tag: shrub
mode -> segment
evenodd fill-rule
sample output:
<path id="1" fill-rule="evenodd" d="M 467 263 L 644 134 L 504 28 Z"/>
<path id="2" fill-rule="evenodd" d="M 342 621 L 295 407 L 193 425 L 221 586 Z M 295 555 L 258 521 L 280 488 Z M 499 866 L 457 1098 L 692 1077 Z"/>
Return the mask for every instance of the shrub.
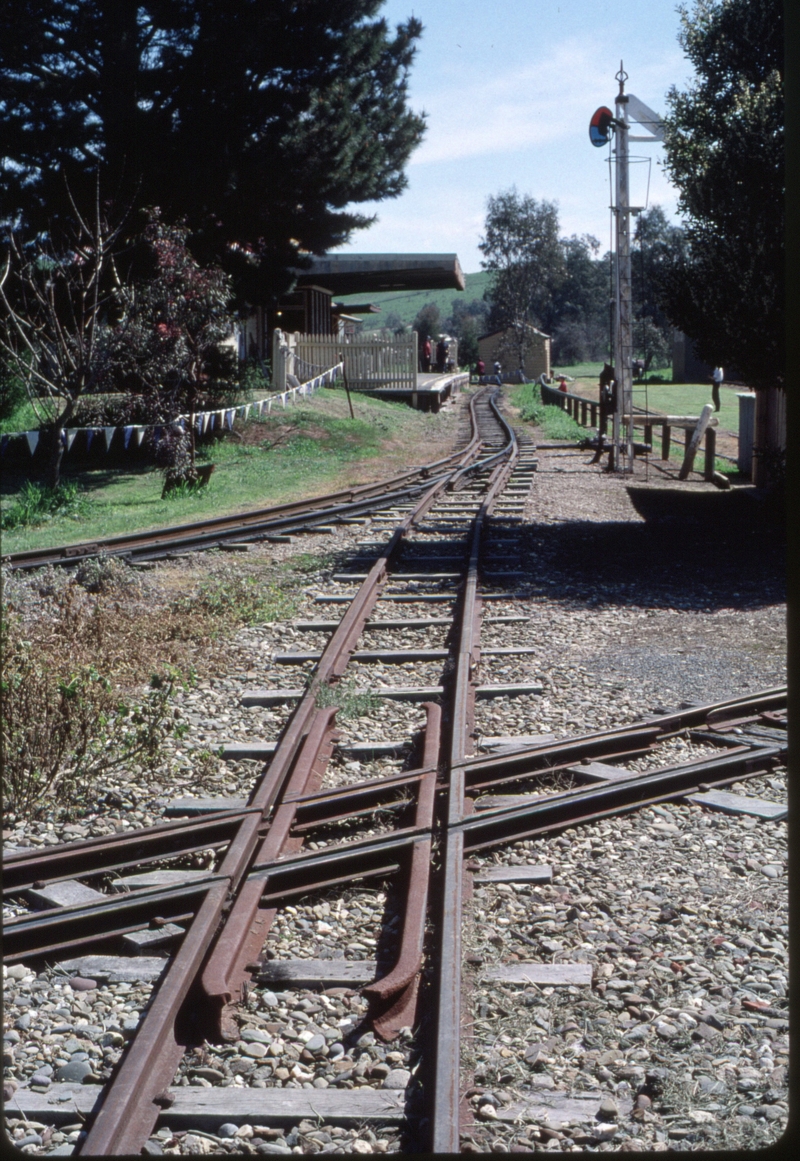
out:
<path id="1" fill-rule="evenodd" d="M 558 406 L 544 404 L 539 400 L 539 385 L 528 383 L 520 386 L 513 394 L 513 401 L 520 408 L 522 419 L 533 423 L 542 428 L 546 436 L 555 439 L 564 439 L 585 438 L 586 430 Z"/>
<path id="2" fill-rule="evenodd" d="M 6 611 L 2 631 L 2 676 L 0 680 L 0 712 L 2 719 L 2 789 L 5 809 L 29 815 L 48 797 L 63 805 L 75 805 L 95 795 L 98 779 L 113 769 L 132 761 L 152 768 L 161 761 L 163 742 L 173 727 L 173 713 L 169 703 L 179 675 L 170 666 L 152 675 L 148 689 L 135 698 L 124 698 L 89 657 L 92 650 L 43 649 L 22 638 L 20 622 Z"/>
<path id="3" fill-rule="evenodd" d="M 26 481 L 23 485 L 20 494 L 0 517 L 0 528 L 8 530 L 23 526 L 32 526 L 46 522 L 57 516 L 66 517 L 78 520 L 85 516 L 88 505 L 88 499 L 79 493 L 78 485 L 73 482 L 61 481 L 54 487 L 49 487 L 33 481 Z"/>

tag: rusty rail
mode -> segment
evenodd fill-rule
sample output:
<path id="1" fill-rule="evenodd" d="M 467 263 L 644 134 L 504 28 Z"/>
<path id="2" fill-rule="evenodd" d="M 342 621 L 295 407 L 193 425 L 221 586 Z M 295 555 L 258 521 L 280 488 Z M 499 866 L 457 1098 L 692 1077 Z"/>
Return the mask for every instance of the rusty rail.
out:
<path id="1" fill-rule="evenodd" d="M 373 1029 L 386 1040 L 416 1021 L 426 926 L 432 918 L 439 922 L 432 983 L 434 1032 L 424 1099 L 430 1127 L 427 1145 L 436 1153 L 459 1149 L 461 1020 L 461 923 L 466 854 L 753 776 L 784 760 L 787 747 L 773 738 L 783 724 L 786 688 L 680 711 L 628 726 L 488 757 L 470 754 L 481 612 L 478 571 L 482 532 L 520 455 L 515 438 L 492 401 L 493 414 L 507 443 L 501 451 L 481 447 L 475 398 L 470 402 L 474 436 L 452 472 L 432 480 L 413 511 L 401 521 L 329 639 L 305 691 L 288 720 L 271 761 L 258 778 L 245 808 L 158 825 L 135 833 L 60 845 L 43 852 L 14 852 L 4 860 L 7 898 L 37 883 L 99 874 L 209 848 L 225 850 L 219 870 L 182 888 L 144 888 L 95 905 L 56 909 L 11 921 L 6 928 L 6 953 L 30 961 L 65 947 L 93 946 L 167 917 L 188 927 L 92 1120 L 79 1152 L 88 1156 L 139 1152 L 157 1122 L 166 1090 L 188 1043 L 231 1037 L 233 1006 L 260 965 L 257 961 L 278 907 L 321 888 L 395 874 L 405 893 L 404 923 L 394 964 L 365 987 Z M 466 481 L 465 468 L 486 473 L 485 492 L 469 533 L 469 555 L 458 600 L 452 676 L 445 679 L 443 707 L 429 702 L 418 768 L 332 790 L 320 789 L 336 736 L 336 707 L 317 707 L 319 689 L 336 685 L 387 582 L 404 539 L 447 488 Z M 685 729 L 719 747 L 719 756 L 546 795 L 528 802 L 475 811 L 475 796 L 497 786 L 524 785 L 588 759 L 632 758 Z M 389 805 L 392 820 L 377 834 L 312 851 L 303 847 L 319 826 L 372 814 Z"/>

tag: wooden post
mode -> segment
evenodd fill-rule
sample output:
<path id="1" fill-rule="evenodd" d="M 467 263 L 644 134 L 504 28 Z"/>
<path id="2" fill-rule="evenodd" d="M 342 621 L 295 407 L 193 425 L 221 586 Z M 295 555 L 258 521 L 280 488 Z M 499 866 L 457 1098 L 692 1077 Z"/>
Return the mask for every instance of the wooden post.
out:
<path id="1" fill-rule="evenodd" d="M 653 424 L 644 424 L 644 442 L 652 447 L 652 442 Z"/>
<path id="2" fill-rule="evenodd" d="M 581 408 L 581 423 L 583 426 L 587 426 L 587 406 L 588 406 L 586 401 L 582 401 L 580 406 Z"/>
<path id="3" fill-rule="evenodd" d="M 713 406 L 710 402 L 704 406 L 694 431 L 690 434 L 690 430 L 686 429 L 687 443 L 686 452 L 682 466 L 679 473 L 679 479 L 685 481 L 692 469 L 696 452 L 712 417 Z"/>
<path id="4" fill-rule="evenodd" d="M 667 461 L 669 458 L 671 430 L 669 425 L 663 423 L 662 428 L 662 450 L 661 457 L 663 461 Z"/>
<path id="5" fill-rule="evenodd" d="M 714 427 L 708 427 L 705 434 L 705 452 L 704 475 L 707 481 L 713 482 L 715 467 L 716 431 Z"/>
<path id="6" fill-rule="evenodd" d="M 355 418 L 349 388 L 343 352 L 341 352 L 340 357 L 342 365 L 342 374 L 350 412 L 351 418 Z"/>
<path id="7" fill-rule="evenodd" d="M 594 403 L 590 403 L 590 409 L 591 425 L 593 428 L 597 426 L 597 405 Z"/>

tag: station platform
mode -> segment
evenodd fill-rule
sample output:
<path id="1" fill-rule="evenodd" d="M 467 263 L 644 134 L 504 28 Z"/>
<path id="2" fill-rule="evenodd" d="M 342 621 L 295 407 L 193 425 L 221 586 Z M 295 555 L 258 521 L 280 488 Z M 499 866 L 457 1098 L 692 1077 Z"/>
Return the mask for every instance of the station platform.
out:
<path id="1" fill-rule="evenodd" d="M 444 401 L 453 396 L 469 384 L 469 371 L 459 371 L 441 374 L 435 373 L 417 373 L 415 388 L 395 385 L 384 387 L 376 386 L 365 387 L 359 384 L 353 389 L 378 398 L 405 402 L 416 409 L 437 412 Z"/>

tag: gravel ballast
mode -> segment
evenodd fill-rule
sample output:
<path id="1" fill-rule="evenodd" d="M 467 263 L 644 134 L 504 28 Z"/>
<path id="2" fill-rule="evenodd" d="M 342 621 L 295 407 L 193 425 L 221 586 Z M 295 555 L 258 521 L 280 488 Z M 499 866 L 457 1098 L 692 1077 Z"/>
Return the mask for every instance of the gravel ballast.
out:
<path id="1" fill-rule="evenodd" d="M 467 1152 L 760 1148 L 778 1139 L 786 1123 L 788 1050 L 786 823 L 723 814 L 678 801 L 475 856 L 470 865 L 549 864 L 554 870 L 551 884 L 479 884 L 468 898 L 464 929 L 471 1034 L 464 1039 L 462 1065 L 470 1117 L 461 1142 Z M 528 596 L 485 602 L 483 616 L 525 615 L 525 623 L 483 623 L 482 648 L 531 647 L 524 656 L 481 657 L 478 683 L 536 682 L 542 693 L 477 701 L 474 753 L 482 738 L 551 733 L 557 738 L 625 724 L 690 703 L 712 702 L 784 682 L 785 620 L 782 548 L 761 504 L 746 488 L 723 494 L 700 482 L 670 488 L 640 464 L 630 484 L 589 464 L 589 453 L 542 450 L 522 524 L 493 523 L 488 530 L 483 564 L 507 553 L 524 575 L 507 586 Z M 48 807 L 35 819 L 9 818 L 2 833 L 7 848 L 34 847 L 158 823 L 174 797 L 246 797 L 263 763 L 217 757 L 224 742 L 277 741 L 292 706 L 243 707 L 241 693 L 254 688 L 302 688 L 314 664 L 274 665 L 272 653 L 323 648 L 328 634 L 297 632 L 294 620 L 338 620 L 345 606 L 316 603 L 313 597 L 353 588 L 330 579 L 351 563 L 362 542 L 385 543 L 393 526 L 378 520 L 236 555 L 213 552 L 132 573 L 116 599 L 155 607 L 209 575 L 224 581 L 264 562 L 289 563 L 303 553 L 319 559 L 298 577 L 298 605 L 291 618 L 236 628 L 216 650 L 214 664 L 175 699 L 188 733 L 168 739 L 159 769 L 126 768 L 105 779 L 101 793 L 68 811 Z M 174 1083 L 199 1087 L 414 1087 L 418 1060 L 410 1032 L 386 1046 L 363 1026 L 367 1005 L 356 989 L 271 989 L 254 984 L 240 1008 L 240 1041 L 187 1052 Z M 87 983 L 49 968 L 37 976 L 13 963 L 4 967 L 5 1093 L 35 1077 L 43 1091 L 61 1079 L 106 1080 L 146 1006 L 153 984 Z M 276 959 L 371 959 L 390 952 L 397 921 L 388 883 L 301 899 L 278 913 L 264 952 Z M 221 1126 L 217 1133 L 154 1133 L 147 1152 L 386 1152 L 408 1148 L 399 1128 L 348 1127 L 308 1121 L 283 1130 L 254 1125 Z M 405 758 L 351 759 L 345 743 L 405 739 L 425 725 L 420 704 L 382 700 L 340 723 L 342 747 L 329 763 L 325 787 L 398 772 Z M 546 988 L 488 984 L 480 976 L 487 967 L 516 960 L 592 964 L 593 985 Z M 591 1123 L 558 1124 L 544 1116 L 507 1122 L 503 1112 L 551 1092 L 597 1095 L 602 1115 Z M 355 664 L 348 671 L 357 692 L 381 685 L 441 685 L 443 663 Z M 67 1153 L 79 1139 L 79 1124 L 51 1128 L 16 1117 L 7 1103 L 7 1131 L 25 1153 Z M 362 648 L 442 648 L 448 634 L 441 626 L 368 631 Z M 644 769 L 699 757 L 703 748 L 680 736 L 629 767 Z M 779 770 L 728 789 L 776 802 L 786 801 L 786 772 Z M 22 616 L 36 618 L 40 577 L 15 575 L 6 586 Z M 447 616 L 449 604 L 379 604 L 373 617 Z M 213 851 L 191 865 L 213 867 Z"/>

